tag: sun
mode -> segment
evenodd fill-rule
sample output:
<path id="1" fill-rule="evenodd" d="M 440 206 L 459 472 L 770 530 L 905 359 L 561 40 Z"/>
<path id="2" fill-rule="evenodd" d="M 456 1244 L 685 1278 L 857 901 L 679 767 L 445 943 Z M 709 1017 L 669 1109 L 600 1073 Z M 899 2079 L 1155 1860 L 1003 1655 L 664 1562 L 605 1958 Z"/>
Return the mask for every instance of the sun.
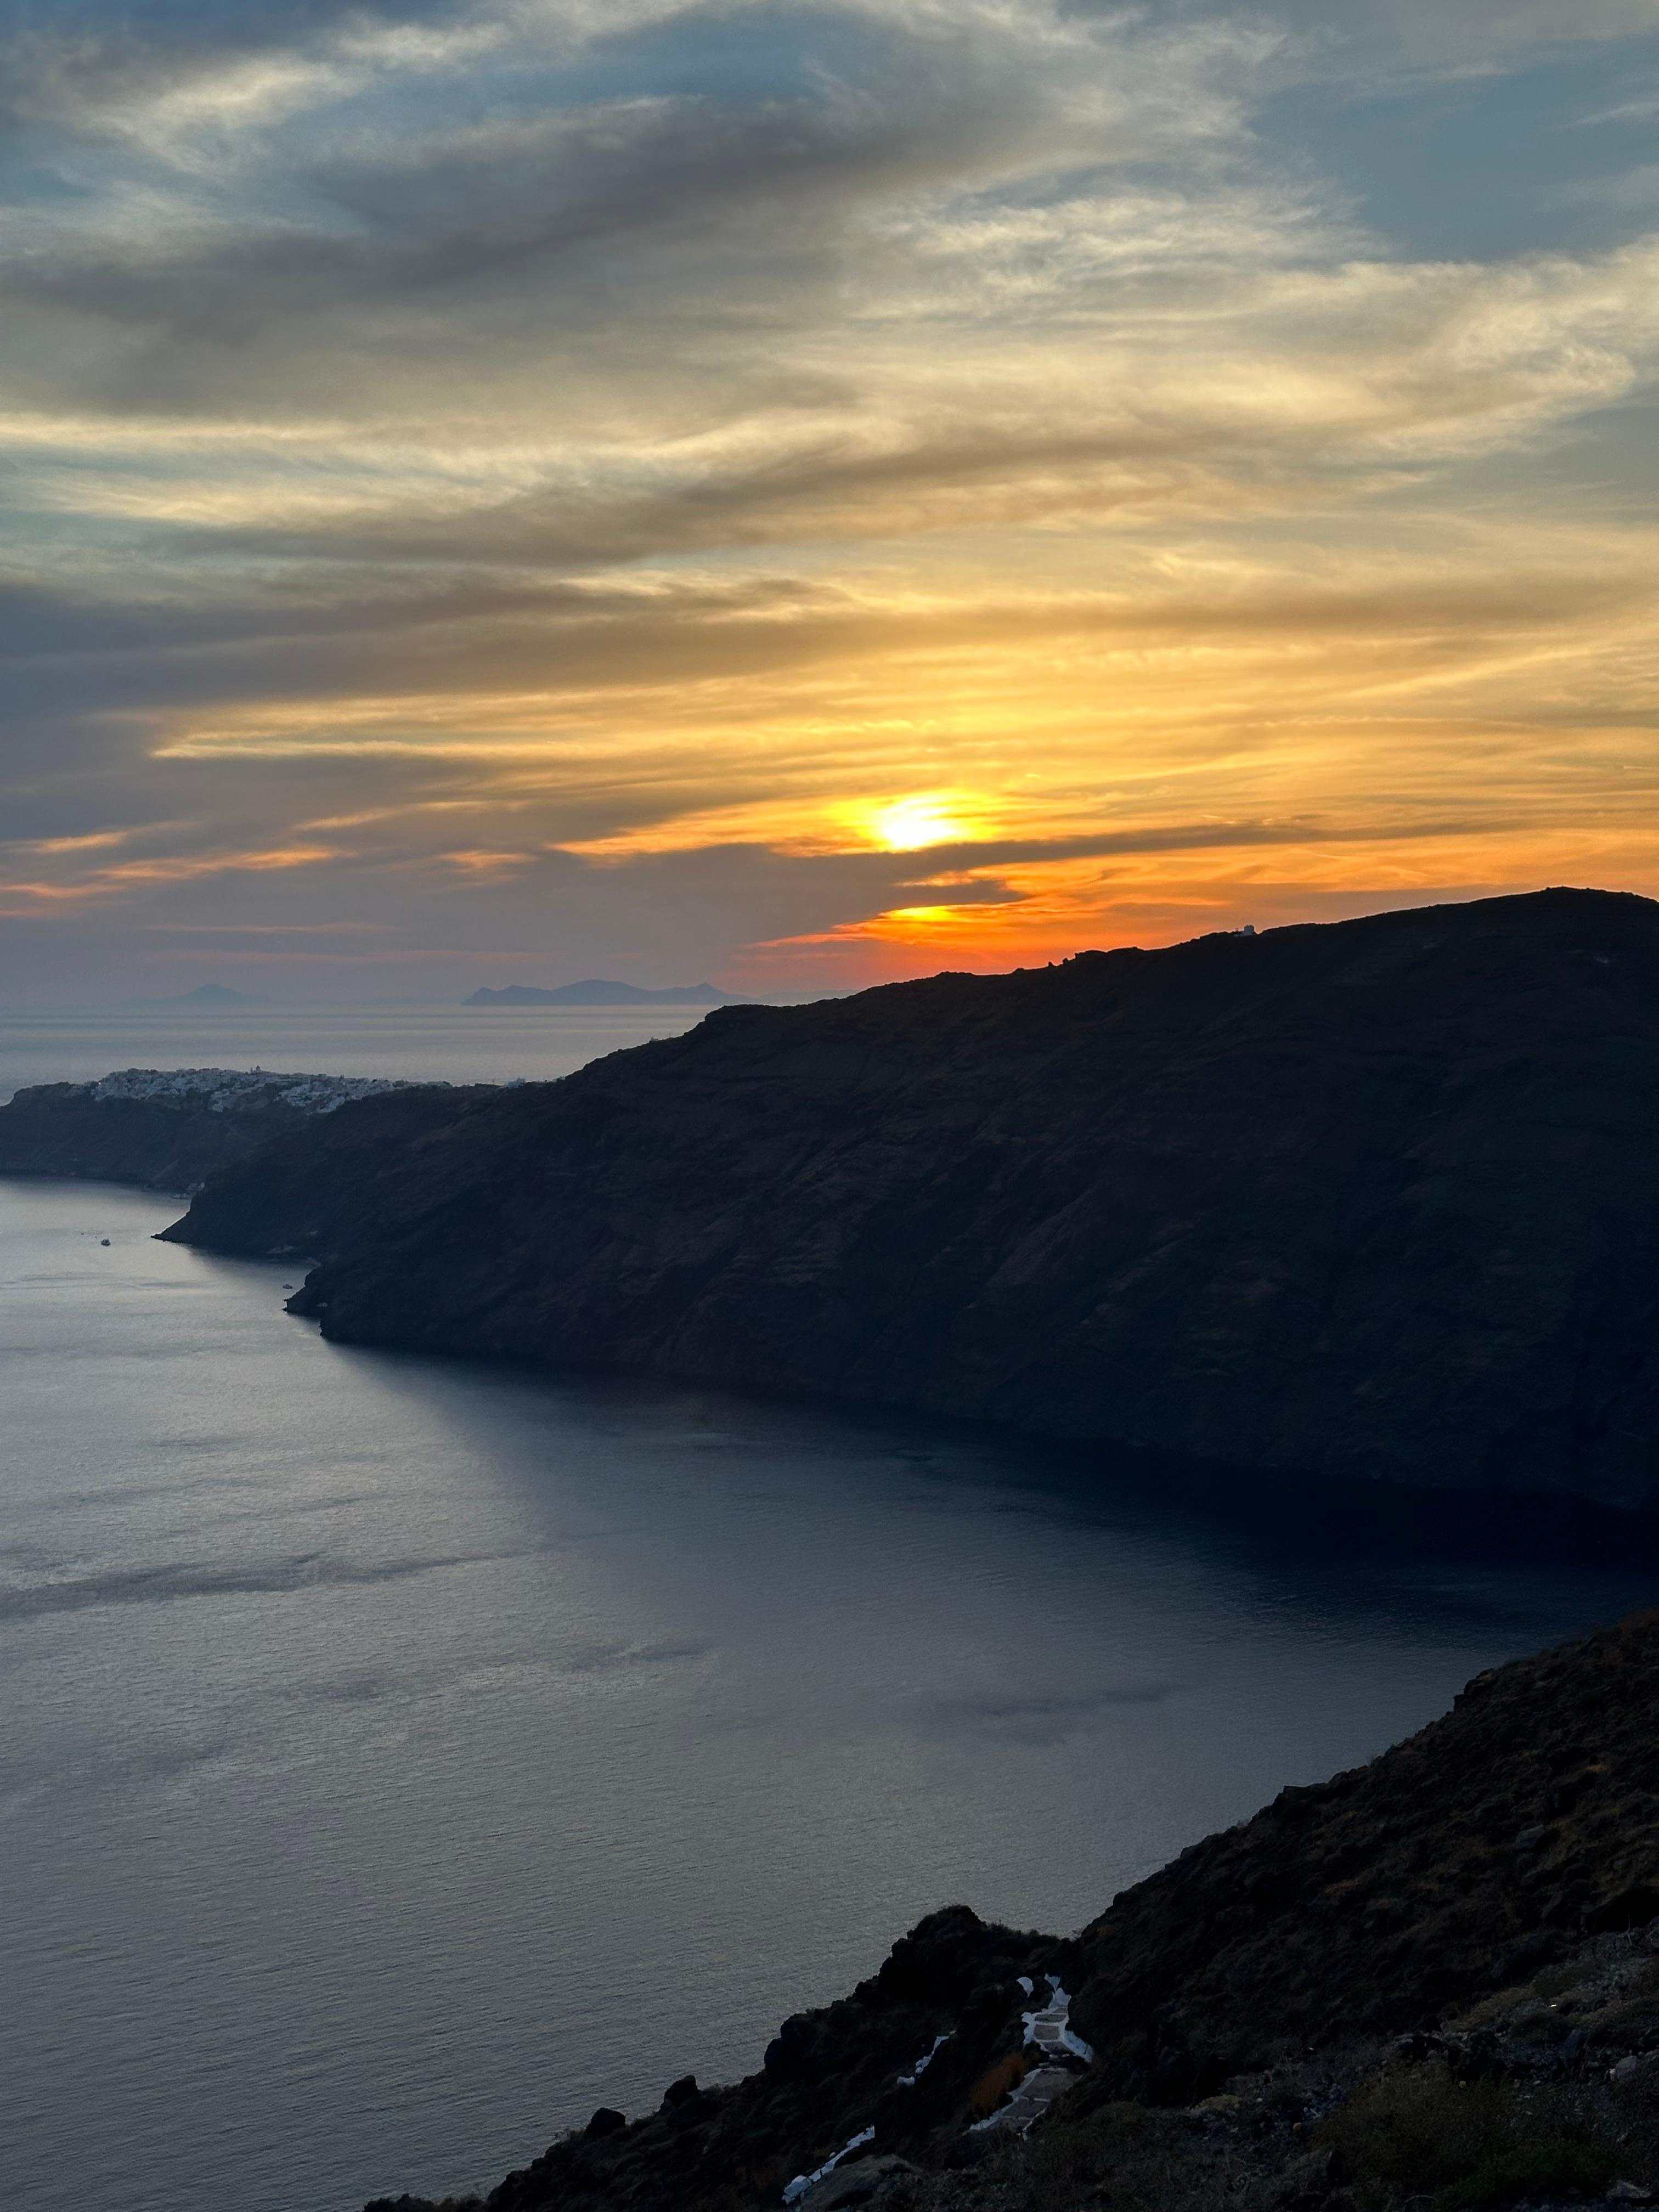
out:
<path id="1" fill-rule="evenodd" d="M 924 794 L 897 800 L 872 812 L 869 821 L 874 836 L 888 850 L 898 852 L 912 851 L 935 845 L 963 841 L 971 834 L 966 823 L 952 810 L 947 799 Z"/>

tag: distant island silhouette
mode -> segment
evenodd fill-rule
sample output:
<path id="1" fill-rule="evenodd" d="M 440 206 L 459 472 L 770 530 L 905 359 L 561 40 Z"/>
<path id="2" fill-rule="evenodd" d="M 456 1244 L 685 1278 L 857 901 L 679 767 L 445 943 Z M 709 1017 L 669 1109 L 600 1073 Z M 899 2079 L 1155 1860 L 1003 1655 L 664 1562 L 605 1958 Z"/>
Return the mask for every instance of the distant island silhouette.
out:
<path id="1" fill-rule="evenodd" d="M 472 1006 L 620 1006 L 642 1005 L 699 1005 L 711 1006 L 732 1003 L 731 995 L 706 982 L 684 987 L 641 987 L 622 981 L 589 979 L 549 989 L 515 984 L 498 989 L 479 988 L 462 1002 Z"/>
<path id="2" fill-rule="evenodd" d="M 128 1007 L 214 1010 L 273 1006 L 283 1002 L 266 994 L 247 992 L 210 981 L 181 994 L 156 997 L 133 997 L 123 1002 Z"/>

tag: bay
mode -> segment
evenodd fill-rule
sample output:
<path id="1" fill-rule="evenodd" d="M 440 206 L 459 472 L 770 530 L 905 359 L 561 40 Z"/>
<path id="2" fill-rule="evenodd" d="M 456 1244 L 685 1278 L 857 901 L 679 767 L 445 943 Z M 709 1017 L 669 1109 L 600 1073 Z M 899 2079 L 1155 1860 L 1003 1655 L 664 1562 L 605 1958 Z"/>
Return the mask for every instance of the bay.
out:
<path id="1" fill-rule="evenodd" d="M 332 1346 L 282 1310 L 285 1273 L 152 1243 L 178 1203 L 102 1185 L 0 1182 L 0 2118 L 9 2199 L 39 2212 L 348 2211 L 372 2194 L 487 2185 L 603 2101 L 647 2110 L 677 2074 L 727 2079 L 753 2068 L 781 2017 L 847 1990 L 921 1912 L 954 1899 L 1019 1924 L 1075 1929 L 1120 1887 L 1275 1793 L 1366 1757 L 1432 1717 L 1478 1669 L 1652 1602 L 1656 1576 L 1639 1552 L 1529 1548 L 1501 1508 L 1440 1520 L 1148 1487 L 1096 1455 L 1044 1451 L 951 1424 L 680 1389 L 556 1378 Z"/>

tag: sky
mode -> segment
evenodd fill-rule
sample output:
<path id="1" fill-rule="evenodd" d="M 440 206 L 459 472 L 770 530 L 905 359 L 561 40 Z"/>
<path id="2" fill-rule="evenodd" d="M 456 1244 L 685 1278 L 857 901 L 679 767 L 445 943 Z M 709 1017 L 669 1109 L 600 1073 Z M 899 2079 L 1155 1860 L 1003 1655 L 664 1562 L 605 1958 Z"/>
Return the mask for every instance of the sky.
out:
<path id="1" fill-rule="evenodd" d="M 93 1000 L 220 983 L 295 998 L 361 1000 L 597 975 L 796 994 L 1568 882 L 1659 892 L 1659 0 L 1185 0 L 1121 8 L 1097 0 L 0 0 L 0 1002 Z"/>

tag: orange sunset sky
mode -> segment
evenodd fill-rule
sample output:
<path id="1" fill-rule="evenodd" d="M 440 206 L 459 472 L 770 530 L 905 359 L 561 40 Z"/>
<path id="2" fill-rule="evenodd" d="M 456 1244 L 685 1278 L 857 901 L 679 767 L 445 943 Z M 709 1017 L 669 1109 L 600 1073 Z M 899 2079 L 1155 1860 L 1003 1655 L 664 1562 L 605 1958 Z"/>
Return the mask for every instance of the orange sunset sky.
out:
<path id="1" fill-rule="evenodd" d="M 1654 737 L 1659 600 L 1652 398 L 1659 346 L 1659 15 L 1649 0 L 1121 8 L 1045 0 L 480 0 L 477 6 L 76 5 L 43 17 L 3 10 L 6 224 L 0 231 L 1 998 L 85 1000 L 219 981 L 292 997 L 368 998 L 599 975 L 789 994 L 1567 881 L 1659 892 Z"/>

